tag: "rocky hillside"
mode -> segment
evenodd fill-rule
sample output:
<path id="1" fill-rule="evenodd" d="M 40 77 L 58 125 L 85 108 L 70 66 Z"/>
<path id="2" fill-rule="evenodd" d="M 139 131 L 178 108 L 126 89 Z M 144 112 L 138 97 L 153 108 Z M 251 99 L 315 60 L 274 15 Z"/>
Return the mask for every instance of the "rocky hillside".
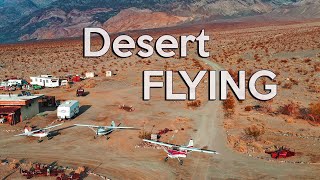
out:
<path id="1" fill-rule="evenodd" d="M 116 0 L 33 0 L 0 0 L 0 19 L 2 23 L 0 25 L 0 43 L 13 42 L 27 40 L 51 39 L 81 36 L 83 27 L 102 27 L 111 32 L 116 32 L 137 29 L 153 28 L 171 26 L 191 21 L 206 20 L 212 20 L 245 16 L 258 15 L 256 14 L 288 18 L 295 17 L 299 18 L 304 17 L 311 18 L 320 17 L 319 13 L 320 9 L 318 0 Z"/>

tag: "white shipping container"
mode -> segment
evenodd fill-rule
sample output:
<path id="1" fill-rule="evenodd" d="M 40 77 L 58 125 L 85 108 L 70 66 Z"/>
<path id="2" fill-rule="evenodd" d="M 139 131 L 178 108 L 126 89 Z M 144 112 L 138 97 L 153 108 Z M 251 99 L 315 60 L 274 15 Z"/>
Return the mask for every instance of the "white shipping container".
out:
<path id="1" fill-rule="evenodd" d="M 57 117 L 60 119 L 70 119 L 77 115 L 79 112 L 79 101 L 75 100 L 68 100 L 59 105 L 57 109 Z"/>

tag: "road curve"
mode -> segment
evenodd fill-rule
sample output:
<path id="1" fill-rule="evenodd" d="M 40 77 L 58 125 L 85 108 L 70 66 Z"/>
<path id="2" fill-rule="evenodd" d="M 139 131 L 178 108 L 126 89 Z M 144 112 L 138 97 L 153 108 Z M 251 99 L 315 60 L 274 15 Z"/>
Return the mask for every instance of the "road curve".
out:
<path id="1" fill-rule="evenodd" d="M 290 164 L 286 163 L 270 162 L 246 156 L 247 155 L 240 154 L 232 150 L 227 144 L 227 139 L 223 124 L 223 115 L 221 112 L 222 107 L 221 101 L 217 100 L 215 101 L 209 101 L 193 118 L 197 120 L 197 131 L 194 135 L 195 142 L 198 147 L 208 146 L 209 149 L 217 150 L 222 155 L 215 155 L 205 162 L 195 163 L 192 174 L 192 179 L 205 179 L 220 178 L 224 179 L 228 178 L 243 179 L 268 179 L 272 178 L 279 179 L 289 178 L 293 179 L 308 178 L 316 178 L 316 175 L 307 172 L 313 172 L 320 167 L 316 165 L 300 164 Z M 207 59 L 196 57 L 200 61 L 212 67 L 214 70 L 219 71 L 223 69 L 217 64 Z M 217 72 L 216 87 L 218 93 L 219 83 L 219 77 Z"/>

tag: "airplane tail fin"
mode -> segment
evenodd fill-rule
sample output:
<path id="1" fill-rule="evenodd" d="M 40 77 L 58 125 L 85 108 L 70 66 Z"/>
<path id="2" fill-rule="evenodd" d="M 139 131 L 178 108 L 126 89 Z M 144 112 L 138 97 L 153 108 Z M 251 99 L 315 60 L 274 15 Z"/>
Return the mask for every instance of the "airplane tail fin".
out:
<path id="1" fill-rule="evenodd" d="M 31 130 L 32 129 L 28 126 L 25 126 L 24 129 L 24 131 L 26 134 L 30 132 Z"/>
<path id="2" fill-rule="evenodd" d="M 116 125 L 114 121 L 111 122 L 111 127 L 116 127 Z"/>
<path id="3" fill-rule="evenodd" d="M 190 139 L 189 143 L 188 143 L 187 147 L 193 147 L 194 144 L 193 139 Z"/>

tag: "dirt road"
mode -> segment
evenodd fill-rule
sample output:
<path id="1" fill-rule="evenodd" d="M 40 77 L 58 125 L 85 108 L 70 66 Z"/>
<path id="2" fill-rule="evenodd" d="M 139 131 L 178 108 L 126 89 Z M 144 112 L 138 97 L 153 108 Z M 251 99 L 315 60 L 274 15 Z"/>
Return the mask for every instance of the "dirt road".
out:
<path id="1" fill-rule="evenodd" d="M 193 137 L 196 141 L 196 145 L 200 147 L 206 145 L 209 149 L 213 149 L 218 151 L 221 155 L 216 155 L 205 162 L 198 163 L 196 162 L 193 169 L 192 179 L 203 179 L 220 178 L 224 179 L 228 178 L 241 179 L 269 179 L 273 178 L 278 179 L 293 178 L 291 179 L 312 178 L 316 178 L 318 174 L 309 172 L 318 172 L 314 171 L 320 167 L 316 165 L 300 164 L 292 164 L 276 162 L 269 162 L 239 154 L 231 150 L 227 145 L 227 140 L 225 131 L 223 128 L 223 114 L 221 104 L 219 100 L 214 101 L 209 101 L 203 109 L 194 116 L 195 119 L 199 119 L 197 122 L 197 128 L 198 130 Z M 201 61 L 211 66 L 213 69 L 218 71 L 222 69 L 220 66 L 207 59 L 202 58 Z M 217 75 L 216 85 L 218 93 L 219 84 L 218 77 Z"/>

